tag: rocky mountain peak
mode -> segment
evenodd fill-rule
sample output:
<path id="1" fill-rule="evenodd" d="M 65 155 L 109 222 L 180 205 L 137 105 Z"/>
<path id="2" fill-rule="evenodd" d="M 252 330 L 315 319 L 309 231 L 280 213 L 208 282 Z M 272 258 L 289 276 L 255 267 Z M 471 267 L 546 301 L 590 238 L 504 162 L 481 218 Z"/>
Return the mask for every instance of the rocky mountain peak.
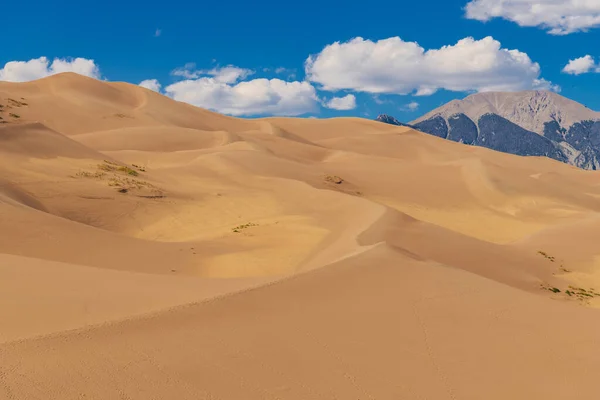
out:
<path id="1" fill-rule="evenodd" d="M 525 129 L 540 134 L 544 134 L 544 126 L 546 122 L 555 121 L 563 128 L 567 129 L 577 122 L 584 120 L 600 120 L 600 114 L 578 103 L 553 92 L 537 90 L 517 92 L 488 92 L 473 94 L 462 100 L 454 100 L 410 123 L 415 124 L 429 119 L 438 115 L 447 118 L 457 114 L 465 114 L 476 123 L 483 114 L 496 114 Z"/>

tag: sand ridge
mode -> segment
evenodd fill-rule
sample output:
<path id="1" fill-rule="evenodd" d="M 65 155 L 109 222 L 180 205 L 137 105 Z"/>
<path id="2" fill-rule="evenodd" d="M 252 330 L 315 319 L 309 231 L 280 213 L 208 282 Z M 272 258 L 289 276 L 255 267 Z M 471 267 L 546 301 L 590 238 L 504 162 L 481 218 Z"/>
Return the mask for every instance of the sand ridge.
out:
<path id="1" fill-rule="evenodd" d="M 237 119 L 193 107 L 133 85 L 98 81 L 73 74 L 62 74 L 23 84 L 0 83 L 0 314 L 0 399 L 139 398 L 217 399 L 446 398 L 450 399 L 561 398 L 598 393 L 593 366 L 597 359 L 600 291 L 600 253 L 594 241 L 600 230 L 600 175 L 543 158 L 515 156 L 442 140 L 410 129 L 357 118 L 315 120 L 287 118 Z"/>

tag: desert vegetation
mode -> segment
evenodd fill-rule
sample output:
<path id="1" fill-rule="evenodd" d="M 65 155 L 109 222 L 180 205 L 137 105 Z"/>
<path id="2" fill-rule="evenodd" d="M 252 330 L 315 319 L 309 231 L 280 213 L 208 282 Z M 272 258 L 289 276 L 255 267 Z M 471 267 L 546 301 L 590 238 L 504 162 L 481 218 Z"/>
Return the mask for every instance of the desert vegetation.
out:
<path id="1" fill-rule="evenodd" d="M 251 223 L 248 223 L 236 226 L 237 227 L 232 228 L 232 232 L 237 233 L 239 233 L 248 228 L 258 226 L 258 224 L 250 222 Z"/>
<path id="2" fill-rule="evenodd" d="M 97 164 L 95 171 L 79 171 L 73 176 L 76 178 L 85 178 L 102 180 L 106 181 L 108 186 L 116 189 L 118 193 L 127 194 L 134 190 L 144 191 L 147 193 L 140 193 L 138 197 L 153 198 L 165 198 L 164 191 L 147 181 L 138 178 L 141 172 L 145 172 L 145 169 L 136 165 L 129 166 L 120 164 L 109 160 L 103 160 L 102 163 Z"/>

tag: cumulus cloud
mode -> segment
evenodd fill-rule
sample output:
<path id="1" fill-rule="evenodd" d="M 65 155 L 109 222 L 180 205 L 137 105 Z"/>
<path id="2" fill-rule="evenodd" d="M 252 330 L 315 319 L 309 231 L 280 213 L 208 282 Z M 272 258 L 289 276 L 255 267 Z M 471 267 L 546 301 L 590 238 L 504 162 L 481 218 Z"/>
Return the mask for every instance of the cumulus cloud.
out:
<path id="1" fill-rule="evenodd" d="M 241 79 L 243 79 L 255 73 L 254 71 L 229 65 L 224 67 L 218 67 L 208 70 L 202 70 L 196 69 L 196 65 L 193 63 L 188 63 L 183 67 L 175 69 L 171 73 L 172 75 L 189 79 L 196 79 L 202 76 L 211 76 L 217 81 L 223 83 L 233 83 Z"/>
<path id="2" fill-rule="evenodd" d="M 257 79 L 236 83 L 229 83 L 220 81 L 214 77 L 203 77 L 196 79 L 184 80 L 165 87 L 167 95 L 177 100 L 215 111 L 236 116 L 247 115 L 281 115 L 294 116 L 316 111 L 318 102 L 315 89 L 309 82 L 288 82 L 278 79 Z"/>
<path id="3" fill-rule="evenodd" d="M 309 82 L 287 81 L 279 79 L 257 79 L 242 81 L 255 72 L 252 70 L 238 67 L 231 65 L 205 70 L 197 69 L 195 64 L 191 63 L 172 71 L 172 75 L 182 77 L 187 79 L 165 87 L 165 93 L 176 100 L 186 102 L 196 106 L 227 114 L 238 116 L 247 115 L 278 115 L 295 116 L 318 110 L 318 97 L 315 89 Z"/>
<path id="4" fill-rule="evenodd" d="M 82 58 L 66 59 L 55 58 L 51 63 L 45 56 L 27 61 L 11 61 L 6 63 L 0 71 L 0 81 L 22 82 L 34 80 L 49 76 L 55 74 L 65 72 L 72 72 L 98 79 L 100 78 L 100 71 L 94 60 Z"/>
<path id="5" fill-rule="evenodd" d="M 156 92 L 160 92 L 161 85 L 157 79 L 148 79 L 139 83 L 139 86 L 152 90 Z"/>
<path id="6" fill-rule="evenodd" d="M 355 95 L 349 94 L 343 97 L 335 97 L 328 101 L 324 102 L 324 107 L 337 110 L 350 110 L 356 108 L 356 100 Z"/>
<path id="7" fill-rule="evenodd" d="M 225 66 L 227 67 L 214 68 L 206 72 L 206 75 L 213 76 L 216 81 L 224 83 L 233 83 L 245 78 L 254 73 L 254 71 L 247 69 L 237 67 L 233 66 Z"/>
<path id="8" fill-rule="evenodd" d="M 415 42 L 405 42 L 397 36 L 375 42 L 358 37 L 346 42 L 336 42 L 327 46 L 319 53 L 308 58 L 305 63 L 306 79 L 321 85 L 325 91 L 350 90 L 378 94 L 407 94 L 413 92 L 420 96 L 430 95 L 441 89 L 456 91 L 515 91 L 527 89 L 540 89 L 559 90 L 558 86 L 540 78 L 540 67 L 538 63 L 533 62 L 527 54 L 517 50 L 503 49 L 499 41 L 489 37 L 478 40 L 468 37 L 459 41 L 455 44 L 436 49 L 425 50 Z"/>
<path id="9" fill-rule="evenodd" d="M 584 55 L 586 56 L 570 60 L 569 60 L 568 64 L 563 68 L 562 72 L 569 74 L 576 75 L 587 73 L 594 71 L 596 72 L 600 72 L 600 66 L 597 65 L 593 57 L 589 55 Z"/>
<path id="10" fill-rule="evenodd" d="M 415 101 L 414 101 L 405 105 L 400 108 L 403 111 L 408 111 L 412 112 L 417 110 L 419 107 L 419 103 Z"/>
<path id="11" fill-rule="evenodd" d="M 600 2 L 596 0 L 471 0 L 465 8 L 467 18 L 483 21 L 487 21 L 494 18 L 502 18 L 516 23 L 521 26 L 532 27 L 540 27 L 548 30 L 550 34 L 563 35 L 579 31 L 585 31 L 600 26 Z"/>

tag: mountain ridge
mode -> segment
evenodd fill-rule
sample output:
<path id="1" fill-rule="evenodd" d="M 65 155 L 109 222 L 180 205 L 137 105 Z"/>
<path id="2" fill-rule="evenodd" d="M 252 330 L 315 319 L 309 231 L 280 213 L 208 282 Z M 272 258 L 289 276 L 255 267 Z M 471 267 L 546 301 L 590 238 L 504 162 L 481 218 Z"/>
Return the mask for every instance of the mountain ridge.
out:
<path id="1" fill-rule="evenodd" d="M 595 170 L 600 168 L 600 113 L 590 109 L 581 104 L 553 92 L 543 91 L 526 91 L 522 92 L 487 92 L 470 95 L 462 100 L 454 100 L 406 124 L 386 115 L 377 116 L 377 121 L 412 127 L 423 132 L 462 143 L 476 145 L 523 156 L 544 156 L 585 169 Z"/>
<path id="2" fill-rule="evenodd" d="M 517 92 L 487 92 L 472 94 L 461 100 L 453 100 L 409 123 L 416 124 L 437 115 L 442 115 L 446 117 L 456 114 L 463 113 L 473 120 L 477 120 L 483 115 L 490 113 L 500 115 L 525 129 L 543 135 L 544 123 L 554 120 L 566 129 L 579 121 L 600 119 L 600 113 L 590 109 L 579 103 L 553 92 L 538 90 Z"/>

